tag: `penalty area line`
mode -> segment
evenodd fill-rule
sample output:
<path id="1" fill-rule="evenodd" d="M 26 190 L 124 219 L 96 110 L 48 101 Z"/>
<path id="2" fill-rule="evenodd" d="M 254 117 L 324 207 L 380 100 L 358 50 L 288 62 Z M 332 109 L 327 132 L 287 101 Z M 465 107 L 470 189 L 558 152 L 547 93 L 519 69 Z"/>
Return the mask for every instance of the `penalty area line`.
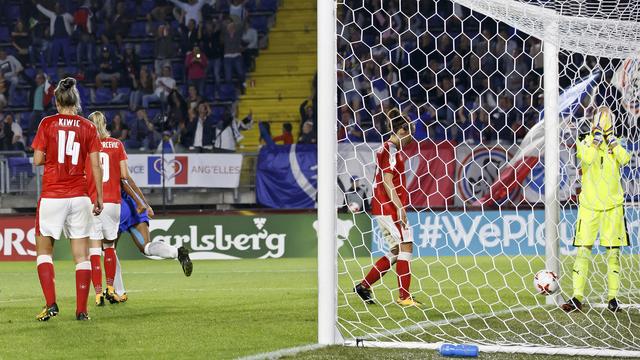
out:
<path id="1" fill-rule="evenodd" d="M 318 344 L 311 344 L 307 345 L 300 346 L 278 350 L 271 352 L 262 353 L 254 355 L 239 358 L 236 360 L 263 360 L 278 359 L 284 356 L 289 356 L 298 354 L 298 353 L 310 351 L 326 347 L 328 345 Z"/>

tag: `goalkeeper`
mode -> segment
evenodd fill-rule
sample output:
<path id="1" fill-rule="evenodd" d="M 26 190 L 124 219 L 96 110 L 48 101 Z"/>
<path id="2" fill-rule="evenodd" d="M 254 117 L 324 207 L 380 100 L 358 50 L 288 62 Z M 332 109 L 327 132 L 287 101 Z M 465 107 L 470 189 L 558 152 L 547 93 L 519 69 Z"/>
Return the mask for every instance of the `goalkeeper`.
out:
<path id="1" fill-rule="evenodd" d="M 561 306 L 564 311 L 569 312 L 582 309 L 585 285 L 587 281 L 592 247 L 599 232 L 600 236 L 600 245 L 606 248 L 607 260 L 608 298 L 608 309 L 614 312 L 620 311 L 620 306 L 616 298 L 620 283 L 620 247 L 629 245 L 623 206 L 624 195 L 621 183 L 620 167 L 628 163 L 631 157 L 613 135 L 613 115 L 608 107 L 600 107 L 594 116 L 591 133 L 577 144 L 577 157 L 581 160 L 582 184 L 582 191 L 579 197 L 578 217 L 573 245 L 578 249 L 573 269 L 573 297 Z"/>

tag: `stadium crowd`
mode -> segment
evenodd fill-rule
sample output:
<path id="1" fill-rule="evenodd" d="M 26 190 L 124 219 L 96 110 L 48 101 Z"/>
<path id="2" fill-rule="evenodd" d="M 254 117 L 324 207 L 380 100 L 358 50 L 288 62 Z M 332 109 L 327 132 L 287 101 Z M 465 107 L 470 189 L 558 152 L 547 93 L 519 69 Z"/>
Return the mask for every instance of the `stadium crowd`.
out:
<path id="1" fill-rule="evenodd" d="M 251 117 L 238 119 L 236 113 L 238 94 L 244 91 L 245 74 L 254 68 L 260 45 L 266 43 L 269 19 L 277 9 L 277 0 L 90 0 L 78 1 L 26 0 L 22 1 L 0 1 L 0 119 L 0 150 L 27 150 L 42 117 L 54 112 L 52 100 L 54 83 L 65 75 L 77 78 L 85 115 L 94 110 L 105 111 L 113 135 L 124 142 L 129 151 L 234 151 L 240 132 L 252 125 Z"/>
<path id="2" fill-rule="evenodd" d="M 338 118 L 339 140 L 355 142 L 366 141 L 380 141 L 380 134 L 386 133 L 384 112 L 397 105 L 416 122 L 416 139 L 448 140 L 457 143 L 499 142 L 508 145 L 519 142 L 538 119 L 543 103 L 541 86 L 543 61 L 540 41 L 505 25 L 447 2 L 422 1 L 374 0 L 345 0 L 345 6 L 339 7 L 338 22 Z M 415 14 L 418 9 L 421 15 L 408 17 L 403 14 Z"/>

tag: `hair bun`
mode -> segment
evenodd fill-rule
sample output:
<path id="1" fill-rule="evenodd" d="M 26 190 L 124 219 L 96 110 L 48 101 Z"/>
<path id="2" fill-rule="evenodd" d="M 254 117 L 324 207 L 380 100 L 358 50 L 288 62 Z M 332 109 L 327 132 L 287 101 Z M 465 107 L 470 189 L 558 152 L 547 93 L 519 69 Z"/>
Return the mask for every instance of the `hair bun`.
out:
<path id="1" fill-rule="evenodd" d="M 64 90 L 68 90 L 72 88 L 76 85 L 76 81 L 74 78 L 68 77 L 61 81 L 61 86 Z"/>

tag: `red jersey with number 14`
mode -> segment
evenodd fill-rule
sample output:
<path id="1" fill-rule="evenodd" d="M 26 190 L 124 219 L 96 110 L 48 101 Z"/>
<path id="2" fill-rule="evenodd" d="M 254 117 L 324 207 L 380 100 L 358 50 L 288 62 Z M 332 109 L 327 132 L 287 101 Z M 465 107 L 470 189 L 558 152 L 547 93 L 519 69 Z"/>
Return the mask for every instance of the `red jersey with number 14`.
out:
<path id="1" fill-rule="evenodd" d="M 80 115 L 70 115 L 56 114 L 42 119 L 31 147 L 45 153 L 44 174 L 42 184 L 42 198 L 70 198 L 88 195 L 87 180 L 85 174 L 85 163 L 89 153 L 100 152 L 101 146 L 95 125 Z"/>
<path id="2" fill-rule="evenodd" d="M 389 215 L 397 222 L 399 209 L 394 205 L 386 191 L 383 180 L 383 174 L 389 173 L 393 175 L 392 182 L 403 207 L 406 208 L 409 202 L 409 195 L 406 186 L 405 168 L 406 154 L 398 149 L 391 141 L 386 141 L 376 153 L 376 173 L 373 186 L 372 215 Z"/>
<path id="3" fill-rule="evenodd" d="M 103 177 L 103 202 L 106 203 L 120 204 L 121 200 L 121 184 L 120 186 L 121 177 L 120 162 L 128 159 L 122 142 L 113 138 L 109 137 L 101 141 L 102 149 L 100 152 L 100 162 L 102 167 Z M 86 166 L 88 186 L 89 186 L 89 195 L 92 201 L 95 202 L 97 195 L 95 184 L 91 170 L 91 166 L 88 160 Z"/>

